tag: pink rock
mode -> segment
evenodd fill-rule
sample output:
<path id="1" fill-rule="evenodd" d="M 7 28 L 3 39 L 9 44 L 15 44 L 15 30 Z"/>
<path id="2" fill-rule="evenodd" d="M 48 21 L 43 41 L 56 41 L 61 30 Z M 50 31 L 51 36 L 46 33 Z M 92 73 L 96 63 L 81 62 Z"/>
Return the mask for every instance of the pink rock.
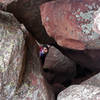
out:
<path id="1" fill-rule="evenodd" d="M 100 45 L 97 43 L 100 43 L 100 35 L 98 31 L 99 31 L 99 26 L 95 20 L 96 18 L 100 18 L 99 17 L 95 17 L 97 12 L 100 13 L 99 9 L 100 3 L 98 0 L 83 0 L 85 1 L 79 0 L 58 0 L 50 2 L 44 4 L 40 6 L 42 22 L 49 36 L 54 38 L 56 40 L 57 44 L 63 47 L 79 50 L 90 49 L 100 49 Z M 93 28 L 96 27 L 98 28 Z"/>

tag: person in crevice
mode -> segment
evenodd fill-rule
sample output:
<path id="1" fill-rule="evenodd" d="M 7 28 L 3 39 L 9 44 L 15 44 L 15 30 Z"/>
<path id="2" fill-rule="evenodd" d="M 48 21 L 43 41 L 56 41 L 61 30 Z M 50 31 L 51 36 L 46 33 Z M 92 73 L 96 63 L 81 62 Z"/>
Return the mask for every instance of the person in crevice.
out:
<path id="1" fill-rule="evenodd" d="M 43 45 L 40 49 L 40 56 L 41 64 L 44 65 L 46 55 L 48 54 L 49 50 L 49 49 L 48 45 Z"/>

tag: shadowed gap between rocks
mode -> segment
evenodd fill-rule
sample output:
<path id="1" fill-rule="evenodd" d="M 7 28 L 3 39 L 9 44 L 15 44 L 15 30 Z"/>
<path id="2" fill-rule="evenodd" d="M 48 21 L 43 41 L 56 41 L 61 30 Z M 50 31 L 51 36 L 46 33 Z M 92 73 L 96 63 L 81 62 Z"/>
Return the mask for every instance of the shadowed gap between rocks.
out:
<path id="1" fill-rule="evenodd" d="M 39 48 L 37 43 L 36 42 L 36 41 L 26 29 L 22 29 L 25 34 L 26 50 L 27 48 L 26 56 L 26 60 L 24 72 L 22 77 L 22 79 L 23 77 L 22 82 L 16 92 L 16 96 L 12 99 L 16 100 L 20 100 L 21 98 L 21 100 L 25 99 L 25 100 L 29 99 L 36 100 L 55 100 L 54 97 L 55 99 L 54 93 L 53 93 L 51 88 L 48 84 L 44 78 L 42 74 L 42 70 L 39 57 Z"/>
<path id="2" fill-rule="evenodd" d="M 70 85 L 77 84 L 82 84 L 80 83 L 86 80 L 99 72 L 100 71 L 94 71 L 89 69 L 85 67 L 80 65 L 81 64 L 76 63 L 68 58 L 69 57 L 63 56 L 65 55 L 60 52 L 60 51 L 64 50 L 64 47 L 63 49 L 61 48 L 62 50 L 59 51 L 60 48 L 58 45 L 55 45 L 55 47 L 53 46 L 52 45 L 49 49 L 49 52 L 46 57 L 45 60 L 45 62 L 43 66 L 44 76 L 45 78 L 52 87 L 55 93 L 56 97 L 57 97 L 58 94 L 66 88 L 70 86 Z M 66 50 L 69 52 L 73 51 L 71 50 L 65 49 Z M 72 68 L 71 69 L 71 70 L 68 69 Z M 57 48 L 55 48 L 56 46 Z M 58 47 L 59 49 L 57 49 Z M 81 60 L 81 57 L 80 58 Z"/>

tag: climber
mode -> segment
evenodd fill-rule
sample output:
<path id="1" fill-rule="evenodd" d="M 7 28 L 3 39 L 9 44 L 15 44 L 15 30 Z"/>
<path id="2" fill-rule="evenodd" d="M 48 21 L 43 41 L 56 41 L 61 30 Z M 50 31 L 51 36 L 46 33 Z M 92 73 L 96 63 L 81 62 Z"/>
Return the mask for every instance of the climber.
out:
<path id="1" fill-rule="evenodd" d="M 40 58 L 42 65 L 44 64 L 45 60 L 45 58 L 49 50 L 49 49 L 48 45 L 42 45 L 44 46 L 40 47 Z"/>

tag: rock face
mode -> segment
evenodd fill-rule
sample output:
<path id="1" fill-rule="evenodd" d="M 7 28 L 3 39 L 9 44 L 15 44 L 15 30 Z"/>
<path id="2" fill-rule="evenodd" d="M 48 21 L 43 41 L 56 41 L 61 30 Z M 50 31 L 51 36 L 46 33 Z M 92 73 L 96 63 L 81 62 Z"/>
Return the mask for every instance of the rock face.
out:
<path id="1" fill-rule="evenodd" d="M 50 43 L 53 43 L 53 40 L 47 35 L 45 30 L 43 26 L 42 25 L 40 13 L 39 6 L 49 0 L 18 0 L 16 1 L 15 1 L 8 5 L 7 9 L 8 11 L 13 13 L 20 22 L 24 24 L 30 33 L 32 33 L 32 34 L 39 42 L 44 43 L 48 43 L 46 44 Z"/>
<path id="2" fill-rule="evenodd" d="M 24 67 L 24 54 L 25 52 L 24 48 L 25 44 L 23 33 L 20 28 L 20 25 L 12 14 L 6 12 L 0 11 L 0 97 L 4 98 L 0 100 L 10 100 L 14 94 L 14 93 L 18 87 L 21 83 L 20 79 L 22 75 L 22 70 Z"/>
<path id="3" fill-rule="evenodd" d="M 84 85 L 82 84 L 88 85 L 92 85 L 98 87 L 100 87 L 100 73 L 97 74 L 85 81 L 80 84 Z"/>
<path id="4" fill-rule="evenodd" d="M 68 48 L 77 50 L 94 49 L 100 49 L 100 26 L 99 28 L 100 24 L 99 22 L 98 24 L 100 17 L 99 18 L 100 12 L 100 8 L 99 10 L 100 2 L 97 0 L 83 0 L 85 1 L 79 0 L 58 0 L 50 2 L 41 5 L 41 10 L 42 22 L 45 27 L 46 30 L 49 36 L 54 38 L 56 41 L 58 45 Z"/>
<path id="5" fill-rule="evenodd" d="M 99 100 L 100 98 L 100 88 L 92 86 L 86 85 L 75 85 L 71 86 L 66 89 L 59 94 L 57 100 Z"/>
<path id="6" fill-rule="evenodd" d="M 49 36 L 53 37 L 56 41 L 58 45 L 56 45 L 57 48 L 65 55 L 66 55 L 81 66 L 87 68 L 92 71 L 100 71 L 100 61 L 99 63 L 100 55 L 100 40 L 99 25 L 98 23 L 100 10 L 99 9 L 100 2 L 97 0 L 83 0 L 85 1 L 77 0 L 55 0 L 57 1 L 53 1 L 43 4 L 40 8 L 41 10 L 42 22 Z M 65 48 L 62 48 L 63 47 Z M 99 50 L 96 50 L 97 49 Z M 80 50 L 82 51 L 79 51 Z"/>
<path id="7" fill-rule="evenodd" d="M 51 48 L 50 46 L 49 52 L 46 57 L 44 65 L 44 69 L 48 69 L 48 71 L 53 72 L 50 74 L 54 74 L 54 75 L 53 79 L 55 83 L 56 82 L 60 83 L 58 82 L 63 83 L 64 81 L 71 80 L 76 74 L 76 67 L 74 62 L 67 57 L 62 54 L 59 50 L 52 46 Z"/>

